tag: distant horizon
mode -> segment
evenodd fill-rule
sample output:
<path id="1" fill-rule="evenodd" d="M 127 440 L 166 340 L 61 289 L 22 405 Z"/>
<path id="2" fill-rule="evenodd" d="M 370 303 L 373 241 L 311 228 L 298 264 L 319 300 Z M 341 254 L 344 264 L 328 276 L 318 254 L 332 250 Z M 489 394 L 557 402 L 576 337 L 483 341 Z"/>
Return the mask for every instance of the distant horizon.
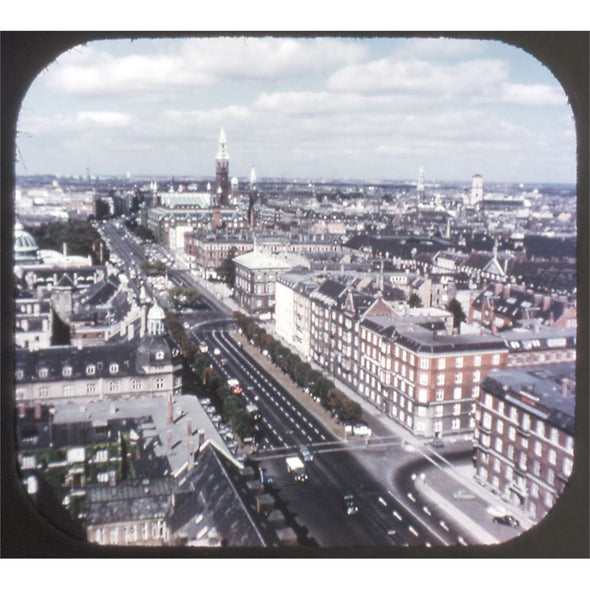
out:
<path id="1" fill-rule="evenodd" d="M 128 176 L 124 174 L 107 174 L 93 175 L 89 178 L 81 174 L 67 174 L 40 173 L 36 174 L 19 174 L 15 176 L 16 180 L 20 179 L 51 178 L 59 180 L 78 180 L 90 182 L 98 180 L 120 180 L 130 182 L 134 180 L 156 180 L 160 179 L 167 182 L 179 182 L 183 181 L 196 182 L 215 181 L 215 175 L 163 174 L 140 174 Z M 417 179 L 401 178 L 377 178 L 365 179 L 361 178 L 319 177 L 314 178 L 290 176 L 261 176 L 257 174 L 257 182 L 292 182 L 329 184 L 330 183 L 357 183 L 365 185 L 378 184 L 403 184 L 414 187 L 417 183 Z M 492 185 L 504 185 L 533 188 L 543 186 L 561 186 L 575 189 L 578 182 L 538 181 L 516 181 L 487 179 L 482 175 L 484 183 L 484 191 L 487 184 Z M 424 180 L 424 187 L 434 186 L 445 184 L 471 186 L 472 176 L 468 179 L 440 179 Z M 249 175 L 237 176 L 229 176 L 249 184 Z"/>

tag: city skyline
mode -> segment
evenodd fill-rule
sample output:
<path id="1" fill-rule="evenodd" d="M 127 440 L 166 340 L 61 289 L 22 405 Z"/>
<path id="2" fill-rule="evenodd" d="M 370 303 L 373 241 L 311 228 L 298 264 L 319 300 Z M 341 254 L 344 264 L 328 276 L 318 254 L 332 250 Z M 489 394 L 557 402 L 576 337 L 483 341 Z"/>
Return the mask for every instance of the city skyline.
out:
<path id="1" fill-rule="evenodd" d="M 425 181 L 469 180 L 474 173 L 482 174 L 485 180 L 501 182 L 575 183 L 575 124 L 563 89 L 547 68 L 520 48 L 493 41 L 422 38 L 302 38 L 269 36 L 90 42 L 63 54 L 34 81 L 20 108 L 17 139 L 19 153 L 16 174 L 209 176 L 213 170 L 219 130 L 225 128 L 231 176 L 247 177 L 253 164 L 259 177 L 333 178 L 378 180 L 417 179 L 422 166 Z"/>

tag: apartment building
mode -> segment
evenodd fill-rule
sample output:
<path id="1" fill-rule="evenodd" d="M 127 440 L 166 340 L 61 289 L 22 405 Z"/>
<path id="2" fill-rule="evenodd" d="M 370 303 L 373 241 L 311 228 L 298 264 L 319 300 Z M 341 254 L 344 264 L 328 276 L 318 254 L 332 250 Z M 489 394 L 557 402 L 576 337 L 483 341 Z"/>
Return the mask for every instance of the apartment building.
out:
<path id="1" fill-rule="evenodd" d="M 529 368 L 512 368 L 491 372 L 482 384 L 476 412 L 475 446 L 476 452 L 475 460 L 476 478 L 508 501 L 521 508 L 533 519 L 541 520 L 551 508 L 562 493 L 573 469 L 575 409 L 575 362 Z"/>
<path id="2" fill-rule="evenodd" d="M 17 405 L 30 405 L 36 403 L 61 403 L 99 399 L 112 399 L 150 395 L 164 396 L 180 393 L 182 388 L 182 366 L 179 348 L 164 332 L 164 311 L 155 304 L 150 310 L 147 317 L 147 335 L 140 339 L 85 348 L 74 346 L 55 346 L 41 350 L 15 349 L 15 397 Z"/>
<path id="3" fill-rule="evenodd" d="M 497 337 L 490 335 L 470 335 L 448 334 L 440 320 L 418 322 L 414 319 L 404 320 L 393 317 L 368 316 L 360 323 L 360 358 L 356 385 L 358 392 L 414 434 L 421 437 L 438 438 L 448 435 L 467 435 L 473 432 L 475 403 L 479 397 L 481 382 L 492 369 L 505 367 L 507 353 L 504 343 Z"/>

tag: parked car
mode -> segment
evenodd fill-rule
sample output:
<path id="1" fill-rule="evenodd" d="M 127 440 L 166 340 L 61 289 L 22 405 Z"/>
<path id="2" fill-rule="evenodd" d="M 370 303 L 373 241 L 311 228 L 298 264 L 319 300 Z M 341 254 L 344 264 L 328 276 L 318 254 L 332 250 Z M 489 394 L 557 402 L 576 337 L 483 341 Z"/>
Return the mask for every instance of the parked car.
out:
<path id="1" fill-rule="evenodd" d="M 493 523 L 505 525 L 515 528 L 519 526 L 519 521 L 511 515 L 504 515 L 500 516 L 493 516 Z"/>

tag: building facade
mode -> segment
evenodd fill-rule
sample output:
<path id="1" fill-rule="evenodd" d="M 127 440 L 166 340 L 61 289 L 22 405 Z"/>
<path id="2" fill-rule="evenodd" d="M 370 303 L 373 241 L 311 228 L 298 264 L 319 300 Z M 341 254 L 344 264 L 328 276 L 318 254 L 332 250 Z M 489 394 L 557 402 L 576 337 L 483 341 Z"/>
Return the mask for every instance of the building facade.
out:
<path id="1" fill-rule="evenodd" d="M 15 354 L 15 395 L 17 405 L 46 404 L 99 399 L 116 399 L 122 397 L 138 397 L 148 395 L 166 396 L 180 393 L 182 389 L 182 365 L 179 347 L 163 332 L 163 311 L 157 306 L 153 306 L 148 315 L 148 334 L 138 340 L 107 344 L 85 348 L 70 346 L 57 346 L 40 350 L 16 349 Z"/>
<path id="2" fill-rule="evenodd" d="M 476 414 L 475 447 L 476 451 L 475 460 L 476 478 L 511 503 L 521 508 L 534 520 L 541 520 L 547 513 L 561 494 L 573 470 L 575 407 L 575 363 L 567 363 L 526 369 L 516 368 L 494 371 L 483 381 Z"/>

